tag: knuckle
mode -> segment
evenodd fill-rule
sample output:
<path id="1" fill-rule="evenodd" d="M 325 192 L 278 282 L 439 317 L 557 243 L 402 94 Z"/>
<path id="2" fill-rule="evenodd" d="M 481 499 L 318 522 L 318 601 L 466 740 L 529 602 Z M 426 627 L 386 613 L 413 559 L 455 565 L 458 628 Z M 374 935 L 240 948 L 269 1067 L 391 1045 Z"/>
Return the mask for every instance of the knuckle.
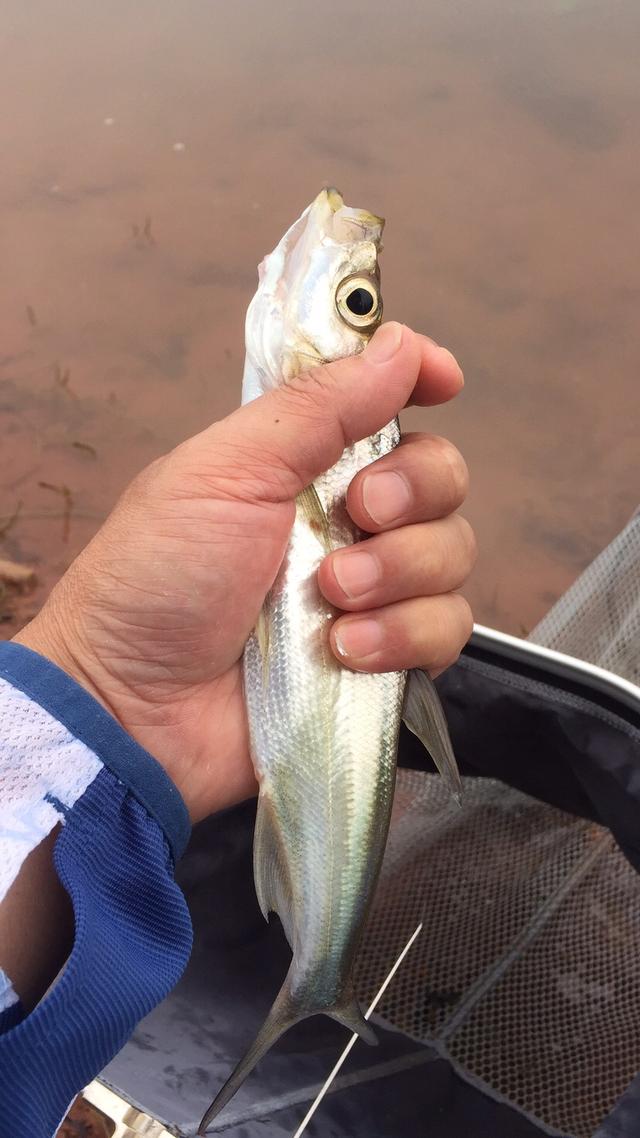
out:
<path id="1" fill-rule="evenodd" d="M 130 503 L 135 500 L 144 499 L 154 494 L 163 477 L 170 456 L 166 455 L 155 459 L 135 475 L 128 485 L 123 495 L 123 499 Z"/>
<path id="2" fill-rule="evenodd" d="M 297 478 L 282 456 L 260 444 L 256 446 L 249 438 L 236 439 L 219 436 L 215 445 L 204 451 L 198 438 L 187 440 L 165 457 L 158 471 L 158 486 L 167 501 L 205 498 L 243 501 L 260 500 L 278 501 L 292 496 L 297 486 Z"/>
<path id="3" fill-rule="evenodd" d="M 447 439 L 437 436 L 432 436 L 431 443 L 432 449 L 440 465 L 444 469 L 449 502 L 454 509 L 461 505 L 465 499 L 468 491 L 469 477 L 467 465 L 462 455 L 455 445 Z"/>
<path id="4" fill-rule="evenodd" d="M 451 595 L 451 600 L 455 602 L 457 610 L 456 616 L 458 635 L 460 639 L 460 649 L 466 644 L 473 631 L 474 622 L 473 613 L 470 605 L 466 598 L 457 592 Z"/>
<path id="5" fill-rule="evenodd" d="M 478 554 L 477 540 L 473 528 L 466 518 L 459 515 L 455 515 L 458 536 L 463 552 L 463 558 L 467 574 L 471 570 L 476 562 Z"/>
<path id="6" fill-rule="evenodd" d="M 172 450 L 152 464 L 142 474 L 149 473 L 149 484 L 159 495 L 170 498 L 175 495 L 180 496 L 181 490 L 192 473 L 202 468 L 202 461 L 198 459 L 198 449 L 193 438 L 179 444 Z"/>
<path id="7" fill-rule="evenodd" d="M 338 364 L 316 365 L 308 371 L 295 376 L 273 392 L 274 407 L 280 409 L 290 422 L 296 422 L 309 440 L 310 447 L 327 446 L 330 438 L 332 449 L 342 451 L 349 441 L 341 411 L 341 402 L 338 396 L 340 387 Z"/>
<path id="8" fill-rule="evenodd" d="M 427 587 L 431 586 L 439 591 L 453 589 L 461 586 L 471 572 L 477 558 L 477 549 L 474 531 L 468 521 L 457 514 L 453 514 L 439 521 L 425 524 L 423 531 L 421 562 L 417 561 L 419 580 Z"/>
<path id="9" fill-rule="evenodd" d="M 424 531 L 423 550 L 423 574 L 429 584 L 442 587 L 442 583 L 451 576 L 452 568 L 452 554 L 451 541 L 447 539 L 446 534 L 435 528 L 432 524 L 426 523 Z"/>
<path id="10" fill-rule="evenodd" d="M 449 444 L 444 454 L 444 459 L 447 464 L 451 488 L 451 499 L 456 508 L 463 503 L 468 493 L 469 477 L 467 465 L 461 454 L 453 444 Z"/>
<path id="11" fill-rule="evenodd" d="M 453 665 L 458 659 L 473 630 L 473 617 L 469 603 L 459 594 L 453 593 L 442 599 L 446 602 L 442 607 L 438 630 L 439 636 L 433 652 L 434 659 L 433 663 L 440 669 L 445 669 Z"/>

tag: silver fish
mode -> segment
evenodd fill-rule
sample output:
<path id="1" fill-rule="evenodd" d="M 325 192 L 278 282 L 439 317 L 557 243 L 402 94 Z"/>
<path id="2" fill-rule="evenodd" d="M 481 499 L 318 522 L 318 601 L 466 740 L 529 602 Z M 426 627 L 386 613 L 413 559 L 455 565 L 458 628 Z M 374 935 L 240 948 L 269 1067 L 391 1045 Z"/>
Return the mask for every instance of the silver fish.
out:
<path id="1" fill-rule="evenodd" d="M 260 785 L 254 843 L 254 877 L 262 914 L 278 913 L 293 954 L 283 986 L 255 1040 L 202 1119 L 200 1134 L 232 1097 L 253 1067 L 290 1026 L 314 1014 L 325 1013 L 372 1043 L 376 1039 L 357 1002 L 350 975 L 386 845 L 394 787 L 400 718 L 423 740 L 455 792 L 459 779 L 442 710 L 430 678 L 418 671 L 407 685 L 406 673 L 361 674 L 340 666 L 328 643 L 329 628 L 336 613 L 317 588 L 317 570 L 326 553 L 362 538 L 346 510 L 346 490 L 357 471 L 396 447 L 400 436 L 396 420 L 371 437 L 348 447 L 335 466 L 300 494 L 287 552 L 244 653 L 244 677 L 253 761 Z M 336 189 L 323 190 L 260 266 L 259 287 L 247 313 L 243 403 L 319 363 L 361 352 L 383 316 L 378 263 L 383 220 L 363 210 L 348 208 Z"/>

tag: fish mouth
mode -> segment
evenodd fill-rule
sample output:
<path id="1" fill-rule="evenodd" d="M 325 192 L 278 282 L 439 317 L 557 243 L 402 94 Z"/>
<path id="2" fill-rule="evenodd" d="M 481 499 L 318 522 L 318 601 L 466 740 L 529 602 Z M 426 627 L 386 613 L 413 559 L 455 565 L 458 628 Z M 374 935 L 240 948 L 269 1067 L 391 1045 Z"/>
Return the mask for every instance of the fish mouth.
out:
<path id="1" fill-rule="evenodd" d="M 340 191 L 336 187 L 328 186 L 322 191 L 326 196 L 328 204 L 334 213 L 345 206 L 344 199 Z"/>
<path id="2" fill-rule="evenodd" d="M 367 210 L 346 206 L 341 192 L 331 185 L 322 189 L 312 204 L 311 211 L 327 234 L 342 244 L 364 240 L 373 242 L 379 246 L 385 220 Z"/>

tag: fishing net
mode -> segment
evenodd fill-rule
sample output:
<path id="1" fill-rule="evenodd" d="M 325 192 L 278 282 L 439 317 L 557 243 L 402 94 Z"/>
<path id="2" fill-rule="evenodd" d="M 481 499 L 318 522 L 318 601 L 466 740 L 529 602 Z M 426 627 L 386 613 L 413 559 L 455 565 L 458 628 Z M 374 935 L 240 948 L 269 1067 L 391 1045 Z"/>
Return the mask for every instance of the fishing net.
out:
<path id="1" fill-rule="evenodd" d="M 594 663 L 640 685 L 640 510 L 620 534 L 584 572 L 532 632 L 529 640 Z"/>
<path id="2" fill-rule="evenodd" d="M 432 1044 L 462 1071 L 543 1124 L 553 1133 L 589 1138 L 640 1067 L 640 957 L 640 880 L 607 831 L 491 780 L 465 779 L 464 810 L 452 803 L 437 776 L 406 770 L 400 772 L 391 836 L 381 882 L 358 965 L 357 987 L 364 1001 L 376 991 L 394 958 L 424 913 L 425 928 L 379 1008 L 382 1020 L 419 1040 Z M 536 628 L 531 639 L 602 665 L 638 682 L 640 618 L 640 517 L 636 517 Z"/>

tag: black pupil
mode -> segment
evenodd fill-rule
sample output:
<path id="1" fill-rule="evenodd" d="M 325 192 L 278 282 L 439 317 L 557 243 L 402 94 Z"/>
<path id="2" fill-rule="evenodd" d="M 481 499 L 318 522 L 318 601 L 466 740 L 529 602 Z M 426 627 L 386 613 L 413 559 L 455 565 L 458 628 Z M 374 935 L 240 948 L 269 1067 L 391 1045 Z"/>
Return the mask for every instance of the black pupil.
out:
<path id="1" fill-rule="evenodd" d="M 374 298 L 370 291 L 363 287 L 358 287 L 350 292 L 346 299 L 346 304 L 348 308 L 354 315 L 361 316 L 366 316 L 371 312 L 374 306 Z"/>

